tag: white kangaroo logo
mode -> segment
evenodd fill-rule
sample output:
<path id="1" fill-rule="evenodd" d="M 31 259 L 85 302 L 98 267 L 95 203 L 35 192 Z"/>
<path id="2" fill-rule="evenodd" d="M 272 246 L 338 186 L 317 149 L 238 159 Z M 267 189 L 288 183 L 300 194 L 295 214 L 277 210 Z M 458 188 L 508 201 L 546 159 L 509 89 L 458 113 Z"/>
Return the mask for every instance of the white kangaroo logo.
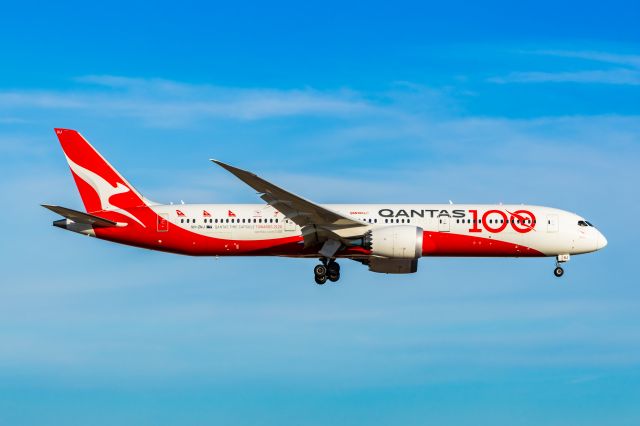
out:
<path id="1" fill-rule="evenodd" d="M 67 160 L 73 172 L 94 189 L 99 197 L 102 210 L 116 210 L 120 213 L 130 218 L 146 228 L 146 227 L 139 219 L 129 212 L 111 204 L 109 199 L 113 196 L 131 191 L 131 189 L 119 182 L 114 186 L 97 174 L 77 164 L 67 157 Z"/>

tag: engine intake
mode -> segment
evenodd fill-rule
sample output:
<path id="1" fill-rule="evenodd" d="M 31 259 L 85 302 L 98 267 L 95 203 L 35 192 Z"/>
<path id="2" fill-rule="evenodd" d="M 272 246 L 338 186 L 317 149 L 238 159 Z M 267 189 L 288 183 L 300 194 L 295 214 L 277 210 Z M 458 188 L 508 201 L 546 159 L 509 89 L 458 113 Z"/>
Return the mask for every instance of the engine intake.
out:
<path id="1" fill-rule="evenodd" d="M 371 251 L 372 255 L 398 259 L 417 259 L 422 256 L 423 234 L 423 229 L 419 227 L 407 225 L 397 225 L 377 228 L 367 231 L 363 239 L 363 247 Z"/>

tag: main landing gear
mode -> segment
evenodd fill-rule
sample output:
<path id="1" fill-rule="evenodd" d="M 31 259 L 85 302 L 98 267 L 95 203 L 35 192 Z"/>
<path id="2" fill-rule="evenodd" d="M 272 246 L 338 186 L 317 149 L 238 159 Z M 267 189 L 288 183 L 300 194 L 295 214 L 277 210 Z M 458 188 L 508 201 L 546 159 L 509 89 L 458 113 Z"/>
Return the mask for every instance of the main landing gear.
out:
<path id="1" fill-rule="evenodd" d="M 564 255 L 560 255 L 556 256 L 556 266 L 554 270 L 554 274 L 557 278 L 562 277 L 564 273 L 564 269 L 562 268 L 561 263 L 564 263 L 569 261 L 570 259 L 570 255 L 566 254 Z"/>
<path id="2" fill-rule="evenodd" d="M 340 267 L 338 263 L 333 259 L 322 258 L 319 260 L 323 263 L 314 267 L 314 271 L 315 281 L 318 285 L 323 285 L 328 280 L 332 282 L 337 282 L 340 277 Z"/>

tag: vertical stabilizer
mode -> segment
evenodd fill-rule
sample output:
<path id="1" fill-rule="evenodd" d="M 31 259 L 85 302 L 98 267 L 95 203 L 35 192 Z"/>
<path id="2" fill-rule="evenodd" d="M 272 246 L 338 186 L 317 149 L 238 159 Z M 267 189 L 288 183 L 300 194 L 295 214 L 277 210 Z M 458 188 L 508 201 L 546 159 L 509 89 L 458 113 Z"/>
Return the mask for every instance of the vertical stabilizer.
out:
<path id="1" fill-rule="evenodd" d="M 127 209 L 143 206 L 148 204 L 147 200 L 102 156 L 81 134 L 74 130 L 56 128 L 55 132 L 60 142 L 87 213 L 118 210 L 140 223 L 138 219 L 127 213 Z"/>

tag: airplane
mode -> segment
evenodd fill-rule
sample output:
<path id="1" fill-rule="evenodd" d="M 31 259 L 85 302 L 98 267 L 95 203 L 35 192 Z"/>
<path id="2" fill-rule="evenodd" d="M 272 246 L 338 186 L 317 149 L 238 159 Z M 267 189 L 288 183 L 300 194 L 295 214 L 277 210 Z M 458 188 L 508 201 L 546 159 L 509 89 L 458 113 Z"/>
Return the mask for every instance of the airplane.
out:
<path id="1" fill-rule="evenodd" d="M 160 204 L 145 198 L 76 130 L 55 128 L 56 133 L 84 205 L 84 211 L 53 205 L 41 205 L 64 218 L 52 222 L 55 227 L 113 242 L 165 252 L 196 256 L 281 256 L 301 258 L 318 258 L 320 262 L 313 269 L 315 282 L 319 285 L 340 280 L 339 259 L 351 259 L 367 266 L 369 271 L 390 274 L 416 273 L 420 257 L 555 257 L 554 276 L 561 277 L 564 273 L 562 266 L 573 255 L 595 252 L 608 245 L 605 236 L 583 217 L 560 209 L 532 205 L 490 204 L 318 204 L 290 192 L 250 172 L 216 160 L 211 160 L 255 190 L 264 202 L 259 204 Z"/>

